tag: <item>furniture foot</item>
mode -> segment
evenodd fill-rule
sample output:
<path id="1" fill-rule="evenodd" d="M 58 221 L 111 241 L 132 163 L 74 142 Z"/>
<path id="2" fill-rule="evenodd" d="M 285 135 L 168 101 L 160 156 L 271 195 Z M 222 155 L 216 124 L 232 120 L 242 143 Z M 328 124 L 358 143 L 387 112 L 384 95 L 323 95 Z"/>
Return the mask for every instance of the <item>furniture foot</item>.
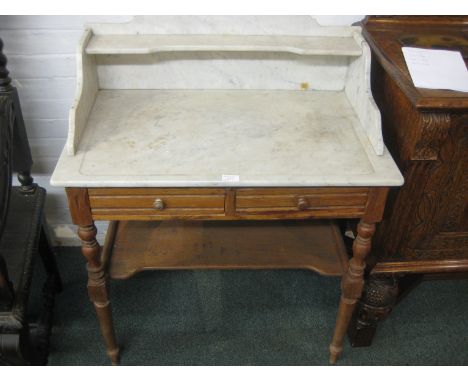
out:
<path id="1" fill-rule="evenodd" d="M 341 353 L 341 350 L 336 349 L 332 349 L 332 346 L 330 346 L 330 350 L 329 363 L 333 365 L 335 364 L 337 360 Z"/>
<path id="2" fill-rule="evenodd" d="M 362 219 L 357 228 L 357 236 L 353 244 L 353 256 L 350 260 L 348 270 L 343 276 L 341 284 L 342 293 L 338 310 L 336 323 L 333 338 L 330 347 L 330 362 L 334 364 L 342 352 L 344 337 L 356 304 L 362 293 L 364 282 L 365 259 L 371 248 L 371 238 L 375 231 L 375 223 L 366 223 Z"/>
<path id="3" fill-rule="evenodd" d="M 109 297 L 106 271 L 102 264 L 100 256 L 100 247 L 96 239 L 97 230 L 94 224 L 78 226 L 78 234 L 82 242 L 82 252 L 88 261 L 87 267 L 88 275 L 88 292 L 90 299 L 94 304 L 101 331 L 106 347 L 108 356 L 111 360 L 113 365 L 119 364 L 119 349 L 116 342 L 112 318 L 111 307 Z"/>
<path id="4" fill-rule="evenodd" d="M 365 284 L 362 297 L 360 302 L 358 308 L 353 316 L 352 321 L 348 329 L 348 336 L 353 347 L 357 347 L 370 346 L 377 328 L 378 322 L 386 318 L 393 308 L 397 300 L 398 292 L 398 278 L 394 275 L 370 275 L 369 279 Z"/>
<path id="5" fill-rule="evenodd" d="M 29 361 L 25 358 L 24 351 L 23 353 L 24 348 L 20 334 L 16 333 L 0 333 L 0 366 L 22 366 L 29 365 Z"/>

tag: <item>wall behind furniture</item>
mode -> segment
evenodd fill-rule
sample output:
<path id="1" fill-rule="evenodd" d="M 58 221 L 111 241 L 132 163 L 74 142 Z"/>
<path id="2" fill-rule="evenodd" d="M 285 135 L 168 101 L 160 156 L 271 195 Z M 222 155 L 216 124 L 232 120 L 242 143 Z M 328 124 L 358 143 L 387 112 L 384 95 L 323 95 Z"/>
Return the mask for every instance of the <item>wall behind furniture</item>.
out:
<path id="1" fill-rule="evenodd" d="M 34 162 L 33 173 L 36 182 L 47 190 L 46 216 L 54 245 L 78 245 L 79 242 L 69 216 L 66 197 L 63 188 L 50 187 L 49 180 L 66 139 L 68 127 L 68 112 L 75 93 L 75 78 L 76 74 L 75 51 L 85 23 L 102 22 L 125 22 L 131 20 L 133 16 L 0 16 L 0 35 L 4 43 L 4 51 L 8 58 L 8 68 L 14 84 L 18 89 Z M 310 23 L 310 16 L 158 16 L 161 30 L 167 28 L 169 33 L 174 27 L 180 33 L 188 24 L 200 30 L 215 30 L 221 26 L 225 28 L 238 29 L 240 25 L 248 29 L 261 30 L 277 30 L 294 33 Z M 360 20 L 364 16 L 314 16 L 322 25 L 347 25 Z M 98 221 L 98 239 L 102 244 L 107 224 Z"/>

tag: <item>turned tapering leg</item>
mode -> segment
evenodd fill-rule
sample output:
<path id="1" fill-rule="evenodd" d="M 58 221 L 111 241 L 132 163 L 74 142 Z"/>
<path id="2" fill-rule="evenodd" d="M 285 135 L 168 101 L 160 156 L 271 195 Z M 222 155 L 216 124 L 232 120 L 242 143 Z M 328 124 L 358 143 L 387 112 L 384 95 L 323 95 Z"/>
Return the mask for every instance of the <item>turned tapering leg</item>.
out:
<path id="1" fill-rule="evenodd" d="M 94 224 L 89 225 L 80 225 L 78 228 L 78 234 L 82 242 L 82 253 L 87 259 L 88 282 L 87 286 L 90 299 L 94 304 L 97 316 L 99 321 L 101 332 L 105 342 L 107 353 L 114 365 L 119 364 L 119 349 L 116 342 L 113 325 L 106 273 L 101 261 L 100 254 L 100 247 L 96 239 L 97 230 Z"/>
<path id="2" fill-rule="evenodd" d="M 365 257 L 369 254 L 371 247 L 371 238 L 375 231 L 375 223 L 366 223 L 362 219 L 357 228 L 357 235 L 353 245 L 353 257 L 351 258 L 347 272 L 343 275 L 341 285 L 342 291 L 333 338 L 330 347 L 330 363 L 334 364 L 342 352 L 343 346 L 343 341 L 356 304 L 362 293 L 364 283 Z"/>

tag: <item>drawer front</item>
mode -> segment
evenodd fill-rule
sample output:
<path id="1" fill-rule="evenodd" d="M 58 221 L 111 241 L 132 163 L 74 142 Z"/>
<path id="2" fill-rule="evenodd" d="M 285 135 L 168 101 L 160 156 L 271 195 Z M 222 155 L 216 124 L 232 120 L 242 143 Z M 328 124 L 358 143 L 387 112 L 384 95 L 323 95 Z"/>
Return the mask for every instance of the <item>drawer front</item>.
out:
<path id="1" fill-rule="evenodd" d="M 365 209 L 369 190 L 368 188 L 358 187 L 329 187 L 325 188 L 271 188 L 239 189 L 236 193 L 236 213 L 241 215 L 246 214 L 256 214 L 263 215 L 283 213 L 287 219 L 287 214 L 292 214 L 292 216 L 313 216 L 322 217 L 340 214 L 343 216 L 358 216 L 363 214 Z"/>
<path id="2" fill-rule="evenodd" d="M 89 188 L 88 191 L 92 214 L 95 219 L 104 219 L 112 216 L 121 220 L 161 218 L 220 215 L 224 215 L 225 193 L 223 189 L 177 189 L 166 188 L 162 189 L 152 188 Z"/>

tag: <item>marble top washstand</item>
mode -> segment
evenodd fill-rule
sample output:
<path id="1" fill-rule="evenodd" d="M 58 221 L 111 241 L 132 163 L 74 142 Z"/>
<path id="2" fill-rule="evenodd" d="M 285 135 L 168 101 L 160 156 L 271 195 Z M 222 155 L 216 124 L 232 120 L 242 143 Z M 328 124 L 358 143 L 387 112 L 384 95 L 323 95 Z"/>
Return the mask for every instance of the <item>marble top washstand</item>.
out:
<path id="1" fill-rule="evenodd" d="M 52 185 L 71 187 L 209 187 L 370 186 L 397 186 L 402 184 L 403 178 L 383 143 L 380 116 L 370 91 L 370 52 L 357 27 L 335 28 L 316 26 L 300 36 L 268 35 L 166 35 L 153 33 L 151 25 L 141 21 L 128 24 L 95 25 L 85 31 L 78 53 L 77 97 L 71 110 L 68 139 L 51 180 Z"/>

